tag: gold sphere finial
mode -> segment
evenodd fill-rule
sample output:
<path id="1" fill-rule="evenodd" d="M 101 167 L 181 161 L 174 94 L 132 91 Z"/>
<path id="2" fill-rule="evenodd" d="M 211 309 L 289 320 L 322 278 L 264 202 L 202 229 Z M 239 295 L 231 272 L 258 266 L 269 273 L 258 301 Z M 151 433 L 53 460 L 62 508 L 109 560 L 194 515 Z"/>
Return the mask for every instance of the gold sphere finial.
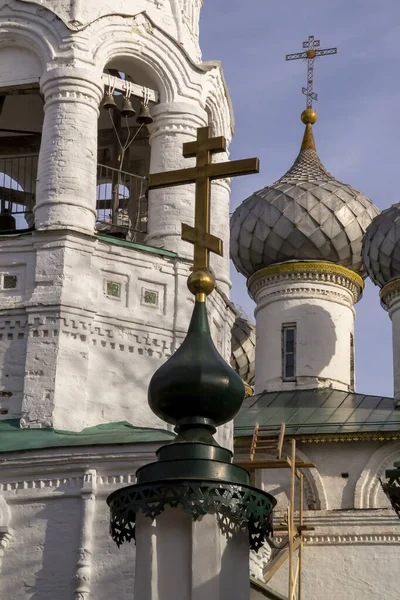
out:
<path id="1" fill-rule="evenodd" d="M 301 119 L 304 124 L 309 124 L 314 125 L 317 120 L 317 114 L 315 110 L 311 108 L 307 108 L 302 112 L 301 117 Z"/>
<path id="2" fill-rule="evenodd" d="M 195 295 L 197 300 L 204 302 L 206 297 L 215 289 L 215 279 L 213 273 L 209 270 L 204 269 L 200 270 L 197 270 L 191 273 L 187 281 L 187 285 L 191 293 Z"/>

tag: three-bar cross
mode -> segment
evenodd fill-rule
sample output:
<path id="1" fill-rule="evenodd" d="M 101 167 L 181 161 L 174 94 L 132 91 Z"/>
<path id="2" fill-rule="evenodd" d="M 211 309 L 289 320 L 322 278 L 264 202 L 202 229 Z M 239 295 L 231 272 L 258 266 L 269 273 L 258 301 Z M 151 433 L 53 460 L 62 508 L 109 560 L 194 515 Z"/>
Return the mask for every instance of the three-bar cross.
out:
<path id="1" fill-rule="evenodd" d="M 337 54 L 337 48 L 319 49 L 320 41 L 314 39 L 314 36 L 309 36 L 307 41 L 303 42 L 303 47 L 306 51 L 298 53 L 286 55 L 286 61 L 301 59 L 305 59 L 308 61 L 307 78 L 307 87 L 302 89 L 303 94 L 307 95 L 307 100 L 306 104 L 307 108 L 312 108 L 312 104 L 313 100 L 318 100 L 318 96 L 314 91 L 314 62 L 316 57 Z"/>
<path id="2" fill-rule="evenodd" d="M 198 128 L 196 141 L 183 143 L 183 157 L 188 158 L 196 157 L 196 166 L 180 170 L 151 174 L 149 180 L 149 190 L 188 184 L 196 183 L 195 206 L 195 218 L 194 227 L 182 223 L 182 239 L 194 245 L 194 271 L 209 269 L 209 255 L 210 251 L 222 256 L 223 252 L 222 240 L 210 233 L 210 203 L 211 181 L 217 179 L 255 173 L 259 172 L 259 160 L 255 158 L 227 162 L 211 163 L 211 154 L 225 152 L 227 146 L 225 137 L 210 138 L 210 127 Z"/>

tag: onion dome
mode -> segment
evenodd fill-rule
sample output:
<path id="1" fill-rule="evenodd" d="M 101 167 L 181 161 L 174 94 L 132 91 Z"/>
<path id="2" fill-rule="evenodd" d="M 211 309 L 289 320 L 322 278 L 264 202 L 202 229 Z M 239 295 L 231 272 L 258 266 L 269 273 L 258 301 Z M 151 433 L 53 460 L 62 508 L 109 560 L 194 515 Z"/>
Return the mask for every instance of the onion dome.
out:
<path id="1" fill-rule="evenodd" d="M 215 347 L 210 334 L 205 302 L 196 301 L 187 336 L 178 350 L 154 374 L 149 384 L 148 397 L 150 408 L 160 418 L 175 425 L 184 424 L 208 423 L 212 427 L 221 425 L 233 419 L 241 407 L 245 394 L 244 386 L 239 376 L 225 361 Z"/>
<path id="2" fill-rule="evenodd" d="M 364 271 L 361 254 L 363 236 L 368 226 L 379 211 L 366 196 L 354 188 L 335 179 L 326 169 L 317 155 L 313 135 L 312 126 L 318 117 L 313 109 L 305 109 L 301 117 L 306 126 L 300 151 L 292 167 L 276 182 L 253 194 L 238 207 L 231 218 L 231 257 L 238 271 L 248 278 L 257 271 L 272 264 L 293 260 L 315 260 L 336 263 L 363 275 Z"/>
<path id="3" fill-rule="evenodd" d="M 256 336 L 255 325 L 243 317 L 239 315 L 236 319 L 231 332 L 231 366 L 239 375 L 244 382 L 251 386 L 254 385 L 255 375 L 255 356 Z"/>
<path id="4" fill-rule="evenodd" d="M 374 283 L 382 287 L 392 279 L 400 278 L 400 204 L 396 204 L 381 212 L 372 222 L 369 226 L 365 235 L 363 243 L 363 259 L 366 270 L 368 274 Z"/>

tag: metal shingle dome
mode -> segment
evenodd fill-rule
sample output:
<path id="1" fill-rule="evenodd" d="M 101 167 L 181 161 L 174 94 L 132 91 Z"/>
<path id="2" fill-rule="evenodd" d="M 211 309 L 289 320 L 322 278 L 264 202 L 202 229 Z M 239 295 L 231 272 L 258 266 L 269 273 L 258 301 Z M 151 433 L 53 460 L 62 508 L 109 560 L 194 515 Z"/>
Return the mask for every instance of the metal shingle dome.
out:
<path id="1" fill-rule="evenodd" d="M 255 377 L 255 356 L 256 336 L 255 325 L 242 316 L 238 316 L 232 328 L 231 349 L 231 365 L 239 375 L 244 382 L 251 386 L 254 385 Z"/>
<path id="2" fill-rule="evenodd" d="M 364 238 L 362 253 L 365 267 L 368 274 L 374 283 L 382 287 L 391 280 L 400 277 L 400 204 L 396 204 L 381 212 L 369 226 Z"/>
<path id="3" fill-rule="evenodd" d="M 318 157 L 315 147 L 311 123 L 306 121 L 306 128 L 301 149 L 292 167 L 277 182 L 256 192 L 242 203 L 233 214 L 231 220 L 231 257 L 238 271 L 247 277 L 259 270 L 272 264 L 293 260 L 317 260 L 342 265 L 364 276 L 364 269 L 361 256 L 363 234 L 373 220 L 380 212 L 366 196 L 354 188 L 335 179 L 326 169 Z"/>

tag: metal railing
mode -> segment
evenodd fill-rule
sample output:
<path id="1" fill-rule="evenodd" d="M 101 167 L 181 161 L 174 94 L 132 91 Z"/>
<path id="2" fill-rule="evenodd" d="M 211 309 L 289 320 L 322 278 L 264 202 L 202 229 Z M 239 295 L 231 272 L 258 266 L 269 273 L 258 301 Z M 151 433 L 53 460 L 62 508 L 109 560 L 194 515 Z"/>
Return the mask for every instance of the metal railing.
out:
<path id="1" fill-rule="evenodd" d="M 132 241 L 143 242 L 147 229 L 147 213 L 148 207 L 147 196 L 148 180 L 144 177 L 139 176 L 104 165 L 98 163 L 97 170 L 97 180 L 96 209 L 97 213 L 96 230 L 101 233 L 118 237 Z M 8 211 L 15 217 L 17 230 L 34 226 L 33 209 L 35 202 L 36 183 L 38 162 L 38 155 L 0 158 L 0 212 Z"/>
<path id="2" fill-rule="evenodd" d="M 148 180 L 143 177 L 109 167 L 98 163 L 97 174 L 97 197 L 96 201 L 97 219 L 96 228 L 98 232 L 116 236 L 132 241 L 143 241 L 144 235 L 147 231 L 147 196 Z"/>
<path id="3" fill-rule="evenodd" d="M 0 157 L 0 213 L 6 210 L 15 216 L 17 229 L 22 229 L 33 226 L 33 209 L 35 201 L 35 194 L 38 160 L 38 155 L 29 155 L 31 156 Z"/>

